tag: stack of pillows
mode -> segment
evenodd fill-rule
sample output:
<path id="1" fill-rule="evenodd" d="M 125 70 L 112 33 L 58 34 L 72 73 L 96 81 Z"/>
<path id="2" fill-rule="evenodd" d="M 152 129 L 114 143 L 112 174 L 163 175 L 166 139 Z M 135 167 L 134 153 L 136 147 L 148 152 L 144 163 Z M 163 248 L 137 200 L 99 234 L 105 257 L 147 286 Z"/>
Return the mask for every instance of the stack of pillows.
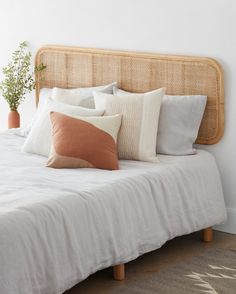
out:
<path id="1" fill-rule="evenodd" d="M 57 88 L 49 89 L 41 89 L 39 107 L 31 124 L 28 129 L 27 137 L 22 148 L 24 152 L 33 153 L 48 157 L 47 166 L 55 168 L 76 168 L 83 167 L 113 170 L 119 169 L 119 163 L 118 159 L 137 160 L 151 162 L 158 162 L 157 154 L 178 155 L 188 155 L 197 153 L 192 144 L 196 140 L 206 103 L 207 97 L 202 95 L 180 96 L 165 95 L 165 89 L 162 88 L 145 93 L 130 93 L 117 88 L 116 82 L 108 85 L 88 88 L 66 89 Z"/>

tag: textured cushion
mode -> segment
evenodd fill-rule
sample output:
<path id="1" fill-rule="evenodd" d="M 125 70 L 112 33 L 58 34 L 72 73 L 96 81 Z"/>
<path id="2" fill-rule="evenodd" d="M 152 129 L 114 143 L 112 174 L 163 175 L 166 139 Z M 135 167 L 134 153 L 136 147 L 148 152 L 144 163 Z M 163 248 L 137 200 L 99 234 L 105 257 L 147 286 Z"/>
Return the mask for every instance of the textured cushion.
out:
<path id="1" fill-rule="evenodd" d="M 22 148 L 23 151 L 26 152 L 34 153 L 46 156 L 48 156 L 50 152 L 51 142 L 52 138 L 51 129 L 50 112 L 55 111 L 63 113 L 69 115 L 77 117 L 84 116 L 99 116 L 103 115 L 104 111 L 103 110 L 99 110 L 84 108 L 82 107 L 69 105 L 55 101 L 49 98 L 45 103 L 37 118 L 34 123 L 30 132 Z"/>
<path id="2" fill-rule="evenodd" d="M 122 123 L 118 138 L 118 148 L 119 158 L 126 159 L 154 162 L 158 162 L 158 159 L 156 155 L 156 140 L 160 108 L 163 94 L 164 94 L 164 89 L 159 89 L 154 91 L 143 94 L 112 95 L 96 92 L 94 95 L 96 109 L 105 109 L 105 115 L 113 115 L 118 113 L 122 114 Z"/>
<path id="3" fill-rule="evenodd" d="M 111 170 L 119 169 L 116 142 L 117 136 L 121 122 L 121 115 L 101 117 L 85 117 L 78 119 L 74 118 L 55 112 L 51 112 L 51 117 L 53 133 L 53 143 L 51 153 L 47 165 L 48 167 L 61 168 L 77 168 L 81 167 L 106 169 Z"/>
<path id="4" fill-rule="evenodd" d="M 164 95 L 161 108 L 157 139 L 157 153 L 165 154 L 170 155 L 188 155 L 195 154 L 196 150 L 192 147 L 197 137 L 200 125 L 204 112 L 207 100 L 207 96 L 201 95 Z M 127 95 L 128 92 L 114 87 L 113 92 L 120 95 Z"/>
<path id="5" fill-rule="evenodd" d="M 83 88 L 67 89 L 57 88 L 53 88 L 52 95 L 52 99 L 61 102 L 72 105 L 85 107 L 88 108 L 95 108 L 94 104 L 93 93 L 95 91 L 101 91 L 105 93 L 112 94 L 113 92 L 113 88 L 116 84 L 116 82 L 110 84 L 102 86 Z"/>

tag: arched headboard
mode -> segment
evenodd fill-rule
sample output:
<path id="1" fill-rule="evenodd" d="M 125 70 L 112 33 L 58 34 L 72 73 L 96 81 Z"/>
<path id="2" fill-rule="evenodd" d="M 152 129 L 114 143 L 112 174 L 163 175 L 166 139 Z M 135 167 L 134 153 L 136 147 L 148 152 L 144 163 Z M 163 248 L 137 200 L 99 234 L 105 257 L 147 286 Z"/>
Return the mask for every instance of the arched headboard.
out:
<path id="1" fill-rule="evenodd" d="M 196 143 L 201 144 L 213 144 L 219 141 L 223 134 L 224 128 L 224 86 L 222 69 L 214 59 L 201 57 L 161 55 L 149 53 L 128 52 L 108 50 L 79 48 L 75 47 L 55 46 L 45 46 L 38 50 L 36 57 L 36 66 L 42 62 L 47 66 L 46 70 L 43 75 L 43 79 L 36 78 L 36 101 L 38 102 L 40 88 L 45 87 L 55 87 L 67 88 L 86 87 L 106 84 L 117 80 L 119 87 L 125 90 L 133 92 L 146 92 L 161 87 L 166 87 L 167 94 L 176 95 L 189 95 L 198 94 L 207 95 L 208 99 L 206 108 Z"/>

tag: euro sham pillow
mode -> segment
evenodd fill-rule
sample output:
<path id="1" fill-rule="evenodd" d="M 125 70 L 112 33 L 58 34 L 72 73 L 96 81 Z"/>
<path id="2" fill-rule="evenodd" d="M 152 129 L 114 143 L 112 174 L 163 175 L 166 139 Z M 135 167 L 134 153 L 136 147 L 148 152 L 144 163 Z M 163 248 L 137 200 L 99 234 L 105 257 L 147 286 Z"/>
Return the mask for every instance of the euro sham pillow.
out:
<path id="1" fill-rule="evenodd" d="M 171 155 L 187 155 L 196 154 L 196 149 L 193 148 L 193 144 L 197 138 L 199 129 L 204 112 L 207 100 L 207 96 L 201 95 L 193 95 L 175 96 L 167 95 L 163 98 L 163 102 L 160 115 L 159 127 L 157 137 L 157 153 Z"/>
<path id="2" fill-rule="evenodd" d="M 157 138 L 157 153 L 169 155 L 191 155 L 196 153 L 196 149 L 193 148 L 193 145 L 198 135 L 199 129 L 204 112 L 207 100 L 207 96 L 203 95 L 164 95 L 161 108 Z M 113 92 L 120 95 L 127 95 L 128 92 L 114 87 Z"/>
<path id="3" fill-rule="evenodd" d="M 53 139 L 51 152 L 47 164 L 48 167 L 59 168 L 98 168 L 102 169 L 115 170 L 119 169 L 117 150 L 116 142 L 118 133 L 121 123 L 121 115 L 108 116 L 102 117 L 87 117 L 75 118 L 56 112 L 51 112 L 52 130 Z"/>
<path id="4" fill-rule="evenodd" d="M 116 84 L 116 82 L 110 84 L 102 86 L 92 87 L 83 88 L 65 89 L 54 87 L 52 93 L 52 99 L 57 101 L 76 106 L 80 106 L 88 108 L 95 108 L 93 94 L 94 91 L 101 91 L 105 93 L 112 94 L 113 92 L 113 88 Z"/>
<path id="5" fill-rule="evenodd" d="M 94 93 L 95 105 L 96 109 L 105 109 L 105 115 L 113 115 L 118 113 L 122 114 L 122 123 L 118 138 L 118 153 L 120 159 L 126 159 L 153 162 L 158 162 L 158 159 L 156 155 L 156 142 L 159 114 L 161 104 L 164 93 L 164 89 L 162 88 L 157 90 L 142 94 L 129 95 L 131 94 L 123 95 L 112 95 L 96 92 Z"/>
<path id="6" fill-rule="evenodd" d="M 30 132 L 24 143 L 23 148 L 22 146 L 22 151 L 26 152 L 33 153 L 45 156 L 49 156 L 52 139 L 52 131 L 50 117 L 50 112 L 53 111 L 60 112 L 64 114 L 69 115 L 76 117 L 87 116 L 100 116 L 104 114 L 104 110 L 98 110 L 85 108 L 77 106 L 68 105 L 57 101 L 53 101 L 52 99 L 48 98 L 34 123 Z"/>

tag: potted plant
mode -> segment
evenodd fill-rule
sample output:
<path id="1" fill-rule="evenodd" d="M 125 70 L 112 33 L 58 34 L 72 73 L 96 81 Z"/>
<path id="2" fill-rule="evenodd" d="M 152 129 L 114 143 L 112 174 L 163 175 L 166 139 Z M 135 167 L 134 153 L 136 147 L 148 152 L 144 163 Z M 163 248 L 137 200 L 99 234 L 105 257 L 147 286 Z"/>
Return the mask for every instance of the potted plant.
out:
<path id="1" fill-rule="evenodd" d="M 8 118 L 8 128 L 16 128 L 20 126 L 20 116 L 18 112 L 18 108 L 20 104 L 24 101 L 26 94 L 31 92 L 35 87 L 35 83 L 34 74 L 45 69 L 46 67 L 43 63 L 34 68 L 34 72 L 31 71 L 31 53 L 27 49 L 27 42 L 23 42 L 19 44 L 19 49 L 13 52 L 12 59 L 7 66 L 3 68 L 3 72 L 4 78 L 0 84 L 0 91 L 3 97 L 9 105 L 10 111 Z"/>

